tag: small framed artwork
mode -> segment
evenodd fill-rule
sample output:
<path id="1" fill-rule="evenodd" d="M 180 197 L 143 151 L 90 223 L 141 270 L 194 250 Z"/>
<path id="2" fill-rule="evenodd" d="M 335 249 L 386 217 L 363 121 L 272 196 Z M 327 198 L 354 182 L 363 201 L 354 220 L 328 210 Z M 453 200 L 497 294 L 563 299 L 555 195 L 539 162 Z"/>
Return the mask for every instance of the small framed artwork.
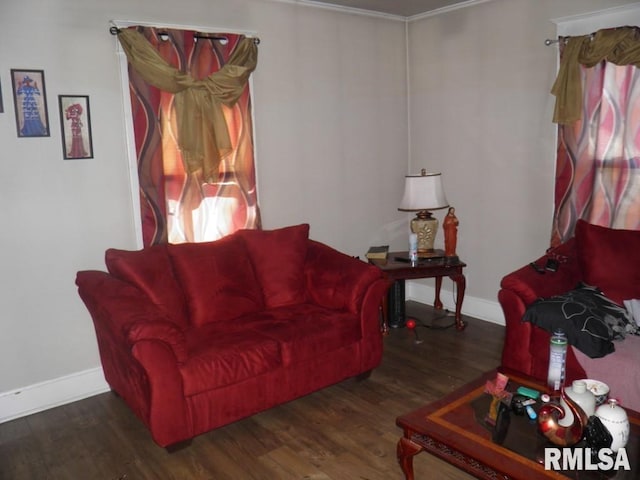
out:
<path id="1" fill-rule="evenodd" d="M 89 98 L 87 95 L 58 95 L 62 138 L 62 143 L 64 159 L 86 159 L 93 158 L 93 152 L 90 115 Z"/>
<path id="2" fill-rule="evenodd" d="M 46 137 L 50 136 L 46 94 L 44 74 L 44 70 L 11 69 L 11 73 L 16 120 L 18 137 Z"/>

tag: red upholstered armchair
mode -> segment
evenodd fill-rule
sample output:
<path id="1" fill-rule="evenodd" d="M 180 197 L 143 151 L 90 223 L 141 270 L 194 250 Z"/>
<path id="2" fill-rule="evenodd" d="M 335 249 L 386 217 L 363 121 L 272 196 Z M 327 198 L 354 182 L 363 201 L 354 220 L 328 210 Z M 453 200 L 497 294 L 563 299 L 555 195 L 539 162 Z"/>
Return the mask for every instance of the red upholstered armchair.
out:
<path id="1" fill-rule="evenodd" d="M 543 268 L 549 258 L 560 256 L 564 261 L 555 272 L 539 273 L 530 266 L 524 266 L 502 278 L 498 299 L 504 312 L 506 329 L 502 358 L 502 366 L 531 376 L 540 380 L 546 381 L 548 368 L 550 333 L 528 322 L 522 320 L 527 306 L 539 298 L 544 298 L 564 293 L 574 288 L 581 278 L 575 251 L 575 239 L 573 238 L 553 251 L 537 259 L 535 263 Z M 584 371 L 577 361 L 572 349 L 568 349 L 567 358 L 567 380 L 571 381 L 575 379 L 584 378 Z"/>
<path id="2" fill-rule="evenodd" d="M 502 358 L 502 366 L 527 374 L 541 380 L 546 380 L 548 365 L 550 333 L 522 320 L 527 307 L 537 299 L 563 294 L 575 288 L 579 281 L 597 287 L 610 299 L 621 306 L 624 300 L 640 298 L 640 231 L 614 229 L 598 226 L 579 220 L 576 225 L 575 236 L 534 262 L 543 268 L 549 258 L 561 259 L 558 271 L 540 274 L 528 264 L 502 278 L 498 299 L 504 312 L 506 324 L 506 332 Z M 569 348 L 567 358 L 567 381 L 587 377 L 583 364 L 579 363 L 574 350 Z M 600 362 L 612 362 L 614 355 L 594 360 Z M 637 369 L 637 364 L 631 364 L 626 368 Z"/>
<path id="3" fill-rule="evenodd" d="M 366 375 L 381 362 L 382 352 L 379 305 L 389 285 L 379 269 L 308 238 L 309 225 L 301 225 L 270 231 L 241 231 L 215 242 L 148 247 L 139 251 L 107 250 L 106 258 L 107 271 L 78 271 L 76 282 L 79 293 L 93 318 L 105 379 L 149 429 L 153 438 L 160 446 L 168 446 L 351 377 Z"/>

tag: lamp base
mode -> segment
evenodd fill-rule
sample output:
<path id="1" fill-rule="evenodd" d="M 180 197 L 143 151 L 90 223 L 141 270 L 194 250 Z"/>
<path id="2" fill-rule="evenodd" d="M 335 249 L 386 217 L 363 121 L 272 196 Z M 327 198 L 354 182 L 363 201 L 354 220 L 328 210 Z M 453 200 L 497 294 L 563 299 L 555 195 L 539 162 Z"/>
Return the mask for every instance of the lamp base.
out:
<path id="1" fill-rule="evenodd" d="M 432 261 L 430 260 L 446 259 L 444 250 L 440 249 L 434 249 L 433 252 L 428 252 L 418 255 L 418 262 L 426 261 L 427 262 Z M 411 259 L 409 254 L 407 255 L 402 255 L 394 256 L 393 260 L 397 262 L 411 263 Z"/>
<path id="2" fill-rule="evenodd" d="M 417 248 L 418 256 L 434 252 L 434 243 L 439 223 L 437 219 L 433 217 L 431 213 L 425 210 L 417 213 L 416 217 L 411 220 L 411 231 L 417 235 Z"/>
<path id="3" fill-rule="evenodd" d="M 430 252 L 428 252 L 418 253 L 418 259 L 421 260 L 427 260 L 440 259 L 445 257 L 445 253 L 444 250 L 440 249 L 435 249 Z"/>

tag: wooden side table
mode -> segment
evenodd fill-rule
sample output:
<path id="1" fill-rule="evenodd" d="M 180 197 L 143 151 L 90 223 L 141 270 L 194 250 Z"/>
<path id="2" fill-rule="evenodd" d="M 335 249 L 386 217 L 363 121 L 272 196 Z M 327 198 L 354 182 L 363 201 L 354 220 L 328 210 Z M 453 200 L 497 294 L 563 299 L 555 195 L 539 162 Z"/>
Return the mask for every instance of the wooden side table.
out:
<path id="1" fill-rule="evenodd" d="M 452 258 L 444 257 L 444 252 L 436 251 L 433 257 L 421 259 L 414 267 L 407 261 L 409 252 L 389 252 L 386 259 L 372 259 L 368 261 L 382 270 L 392 280 L 397 282 L 409 279 L 430 278 L 435 278 L 435 295 L 434 308 L 442 309 L 443 305 L 440 299 L 440 294 L 443 277 L 449 277 L 455 282 L 457 289 L 456 295 L 455 316 L 456 330 L 463 330 L 466 325 L 461 317 L 461 311 L 466 285 L 466 280 L 463 274 L 463 270 L 466 265 L 456 257 Z M 384 319 L 383 332 L 388 334 L 388 298 L 384 297 L 382 306 Z M 403 302 L 404 299 L 397 299 Z"/>

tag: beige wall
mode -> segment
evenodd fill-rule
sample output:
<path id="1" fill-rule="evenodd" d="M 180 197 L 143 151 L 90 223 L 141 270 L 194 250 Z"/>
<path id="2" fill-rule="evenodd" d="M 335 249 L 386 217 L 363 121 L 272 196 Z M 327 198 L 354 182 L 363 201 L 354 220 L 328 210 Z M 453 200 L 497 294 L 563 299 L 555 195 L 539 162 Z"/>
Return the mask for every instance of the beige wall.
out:
<path id="1" fill-rule="evenodd" d="M 108 33 L 109 19 L 255 32 L 261 39 L 259 65 L 253 77 L 259 197 L 266 229 L 308 221 L 312 236 L 352 255 L 362 255 L 370 244 L 389 243 L 395 248 L 406 247 L 408 216 L 396 210 L 402 192 L 403 174 L 425 167 L 443 172 L 450 203 L 456 206 L 461 221 L 459 251 L 470 266 L 466 306 L 472 310 L 484 302 L 494 307 L 499 277 L 544 250 L 549 236 L 553 174 L 554 129 L 550 123 L 551 101 L 548 91 L 555 72 L 555 49 L 542 46 L 543 39 L 555 33 L 550 19 L 630 2 L 606 0 L 497 0 L 409 23 L 410 96 L 407 90 L 406 22 L 389 17 L 360 15 L 271 0 L 139 0 L 25 0 L 0 2 L 0 75 L 5 111 L 0 116 L 0 198 L 2 202 L 0 245 L 0 419 L 78 398 L 103 389 L 92 323 L 73 286 L 76 270 L 102 267 L 105 248 L 136 248 L 136 227 L 132 208 L 119 67 L 115 38 Z M 47 138 L 16 138 L 9 68 L 45 69 L 51 136 Z M 57 101 L 57 94 L 90 95 L 95 159 L 62 161 Z"/>
<path id="2" fill-rule="evenodd" d="M 384 227 L 398 217 L 395 202 L 400 195 L 407 162 L 407 113 L 405 21 L 357 15 L 273 1 L 221 0 L 197 1 L 131 0 L 23 0 L 0 2 L 0 28 L 5 39 L 0 44 L 0 73 L 5 111 L 0 117 L 0 197 L 2 201 L 0 244 L 1 317 L 0 350 L 0 415 L 2 419 L 2 393 L 100 367 L 92 323 L 76 292 L 74 281 L 77 269 L 104 268 L 103 258 L 106 247 L 136 248 L 136 232 L 132 213 L 119 66 L 115 38 L 108 33 L 109 19 L 255 32 L 261 39 L 259 65 L 253 77 L 259 194 L 265 228 L 310 222 L 312 236 L 353 255 L 362 255 L 370 242 L 390 238 Z M 51 127 L 50 138 L 16 138 L 9 68 L 44 69 Z M 88 160 L 62 160 L 57 94 L 85 94 L 90 96 L 95 159 Z"/>
<path id="3" fill-rule="evenodd" d="M 551 122 L 554 98 L 549 92 L 557 70 L 557 46 L 544 46 L 544 39 L 556 37 L 556 19 L 610 8 L 631 2 L 602 0 L 494 0 L 473 6 L 412 21 L 409 26 L 410 144 L 410 169 L 416 172 L 422 167 L 442 172 L 449 202 L 454 206 L 460 221 L 458 251 L 467 263 L 467 299 L 495 301 L 501 277 L 540 256 L 549 245 L 553 206 L 554 164 L 556 129 Z M 475 302 L 475 310 L 482 310 L 482 302 Z"/>

